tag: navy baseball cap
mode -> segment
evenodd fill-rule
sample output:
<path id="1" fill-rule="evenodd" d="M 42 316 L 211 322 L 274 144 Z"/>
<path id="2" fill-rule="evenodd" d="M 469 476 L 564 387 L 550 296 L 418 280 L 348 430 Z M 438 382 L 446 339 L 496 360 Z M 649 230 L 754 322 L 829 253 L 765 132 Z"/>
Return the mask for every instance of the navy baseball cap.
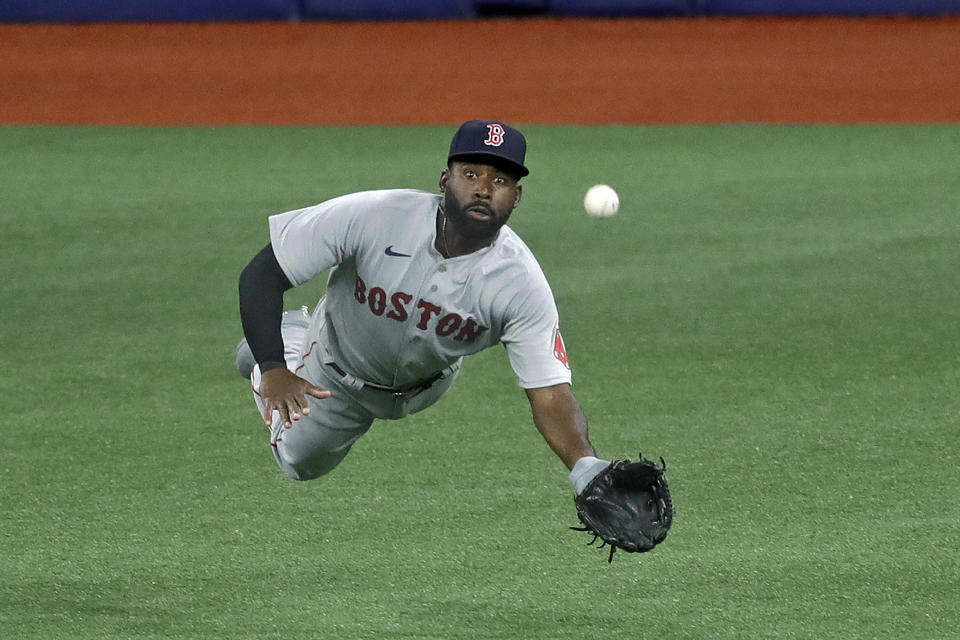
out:
<path id="1" fill-rule="evenodd" d="M 526 146 L 526 140 L 521 132 L 499 121 L 473 120 L 463 123 L 452 139 L 447 161 L 469 157 L 489 161 L 496 166 L 502 166 L 522 177 L 528 175 L 529 171 L 524 165 Z"/>

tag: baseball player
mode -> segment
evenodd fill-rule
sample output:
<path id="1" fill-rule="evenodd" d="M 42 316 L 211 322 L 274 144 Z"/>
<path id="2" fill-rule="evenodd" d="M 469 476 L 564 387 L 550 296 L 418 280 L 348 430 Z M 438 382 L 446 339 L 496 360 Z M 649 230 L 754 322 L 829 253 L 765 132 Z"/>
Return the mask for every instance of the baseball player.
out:
<path id="1" fill-rule="evenodd" d="M 570 471 L 569 477 L 577 493 L 610 462 L 598 459 L 588 437 L 588 424 L 571 390 L 571 372 L 550 287 L 531 251 L 505 223 L 521 201 L 526 142 L 521 132 L 499 121 L 464 122 L 451 141 L 447 166 L 439 177 L 439 195 L 416 190 L 384 190 L 355 193 L 269 218 L 270 241 L 242 271 L 239 286 L 240 313 L 245 337 L 237 351 L 238 369 L 252 381 L 255 401 L 271 433 L 270 441 L 277 463 L 286 475 L 297 480 L 317 479 L 335 468 L 376 419 L 397 419 L 431 406 L 447 391 L 458 375 L 463 357 L 503 342 L 512 368 L 531 405 L 535 426 Z M 283 292 L 329 271 L 326 293 L 310 315 L 305 309 L 283 313 Z"/>

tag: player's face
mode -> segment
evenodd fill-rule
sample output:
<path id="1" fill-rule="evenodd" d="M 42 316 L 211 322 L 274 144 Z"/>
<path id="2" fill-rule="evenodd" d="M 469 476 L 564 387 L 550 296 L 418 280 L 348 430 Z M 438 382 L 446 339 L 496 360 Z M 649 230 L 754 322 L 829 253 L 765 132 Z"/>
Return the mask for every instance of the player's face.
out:
<path id="1" fill-rule="evenodd" d="M 448 169 L 441 174 L 440 187 L 444 195 L 444 210 L 450 222 L 459 233 L 473 239 L 490 240 L 508 220 L 513 210 L 520 202 L 522 191 L 518 178 L 507 171 L 491 165 L 469 162 L 453 161 Z"/>

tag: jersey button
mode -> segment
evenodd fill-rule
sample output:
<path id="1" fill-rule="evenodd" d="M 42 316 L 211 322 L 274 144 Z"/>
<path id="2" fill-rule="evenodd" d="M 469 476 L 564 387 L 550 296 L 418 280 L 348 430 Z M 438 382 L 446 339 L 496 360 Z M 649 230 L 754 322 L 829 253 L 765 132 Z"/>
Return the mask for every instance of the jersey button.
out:
<path id="1" fill-rule="evenodd" d="M 437 291 L 438 287 L 437 285 L 433 285 L 430 287 L 430 291 L 433 292 Z"/>
<path id="2" fill-rule="evenodd" d="M 438 267 L 438 271 L 442 273 L 446 271 L 446 267 L 445 265 L 441 265 Z"/>

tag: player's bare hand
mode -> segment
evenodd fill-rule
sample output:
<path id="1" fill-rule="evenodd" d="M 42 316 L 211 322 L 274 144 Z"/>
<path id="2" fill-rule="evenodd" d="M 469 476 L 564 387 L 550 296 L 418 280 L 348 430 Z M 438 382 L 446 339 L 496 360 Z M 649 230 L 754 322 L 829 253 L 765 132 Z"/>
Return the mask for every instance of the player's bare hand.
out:
<path id="1" fill-rule="evenodd" d="M 308 415 L 310 411 L 307 396 L 323 399 L 331 396 L 330 391 L 319 388 L 285 368 L 280 367 L 266 372 L 262 375 L 260 386 L 260 394 L 264 404 L 264 413 L 263 418 L 267 426 L 271 425 L 272 411 L 278 411 L 286 428 L 292 427 L 294 421 L 299 420 L 302 415 Z"/>

